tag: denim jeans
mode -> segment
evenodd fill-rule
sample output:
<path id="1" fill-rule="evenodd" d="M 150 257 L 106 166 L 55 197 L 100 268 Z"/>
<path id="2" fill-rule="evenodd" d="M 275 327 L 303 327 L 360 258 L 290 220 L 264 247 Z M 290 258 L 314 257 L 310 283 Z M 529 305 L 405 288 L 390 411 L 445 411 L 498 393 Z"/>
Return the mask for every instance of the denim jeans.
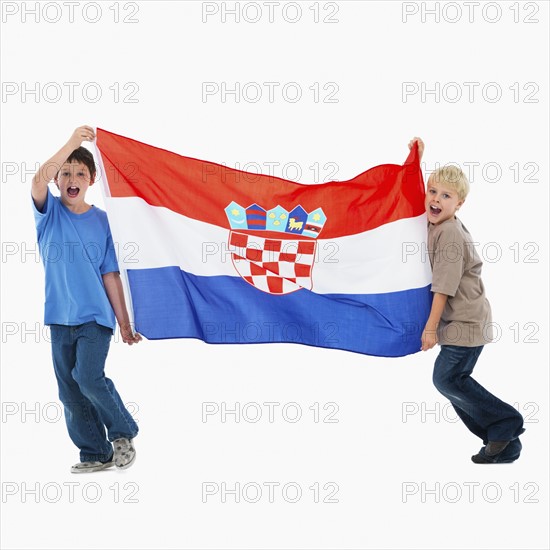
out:
<path id="1" fill-rule="evenodd" d="M 108 461 L 113 454 L 112 441 L 120 437 L 133 438 L 138 434 L 138 427 L 123 403 L 112 381 L 105 377 L 104 368 L 113 332 L 109 329 L 92 321 L 78 326 L 51 325 L 52 358 L 59 391 L 59 398 L 64 407 L 66 422 L 70 438 L 80 450 L 80 461 Z"/>
<path id="2" fill-rule="evenodd" d="M 471 377 L 473 369 L 484 346 L 472 347 L 442 345 L 441 350 L 436 360 L 433 373 L 433 382 L 436 388 L 450 401 L 458 416 L 470 431 L 482 439 L 485 445 L 489 441 L 512 441 L 503 452 L 503 458 L 518 458 L 521 447 L 518 436 L 525 431 L 523 427 L 523 417 L 515 408 L 499 399 L 493 395 Z"/>

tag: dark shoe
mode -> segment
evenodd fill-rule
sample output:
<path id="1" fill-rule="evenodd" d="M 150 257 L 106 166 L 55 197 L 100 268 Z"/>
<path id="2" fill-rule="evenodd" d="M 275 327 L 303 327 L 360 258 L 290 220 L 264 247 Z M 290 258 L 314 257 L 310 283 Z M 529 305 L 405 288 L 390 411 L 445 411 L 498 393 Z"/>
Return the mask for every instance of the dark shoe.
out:
<path id="1" fill-rule="evenodd" d="M 519 458 L 522 447 L 520 440 L 517 438 L 507 443 L 508 443 L 500 453 L 491 456 L 487 454 L 487 449 L 488 445 L 481 448 L 479 452 L 471 457 L 472 462 L 479 464 L 500 464 L 511 463 Z"/>
<path id="2" fill-rule="evenodd" d="M 509 445 L 510 441 L 489 441 L 485 447 L 485 454 L 490 457 L 493 457 L 502 452 Z"/>

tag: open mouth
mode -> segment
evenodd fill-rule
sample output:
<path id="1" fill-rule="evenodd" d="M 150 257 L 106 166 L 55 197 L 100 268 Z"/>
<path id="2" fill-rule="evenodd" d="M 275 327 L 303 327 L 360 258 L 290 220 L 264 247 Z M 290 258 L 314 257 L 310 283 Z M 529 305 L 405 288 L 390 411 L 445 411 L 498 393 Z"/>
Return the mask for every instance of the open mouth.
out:
<path id="1" fill-rule="evenodd" d="M 430 206 L 430 213 L 437 216 L 438 215 L 441 213 L 441 209 L 439 208 L 434 206 Z"/>
<path id="2" fill-rule="evenodd" d="M 80 190 L 78 187 L 72 186 L 67 188 L 67 193 L 69 197 L 74 198 L 78 196 Z"/>

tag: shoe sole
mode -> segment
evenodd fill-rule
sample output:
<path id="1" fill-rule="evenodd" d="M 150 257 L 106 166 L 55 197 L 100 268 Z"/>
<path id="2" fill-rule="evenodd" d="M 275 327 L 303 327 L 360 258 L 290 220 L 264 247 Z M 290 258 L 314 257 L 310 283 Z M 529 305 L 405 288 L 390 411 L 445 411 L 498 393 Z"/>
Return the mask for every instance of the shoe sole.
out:
<path id="1" fill-rule="evenodd" d="M 71 467 L 71 473 L 76 474 L 87 473 L 91 473 L 104 470 L 112 467 L 115 465 L 114 462 L 110 462 L 112 463 L 107 463 L 103 465 L 84 469 L 82 468 L 77 468 Z"/>
<path id="2" fill-rule="evenodd" d="M 512 463 L 518 459 L 519 457 L 513 459 L 496 461 L 488 460 L 484 457 L 479 461 L 474 460 L 474 457 L 478 455 L 475 455 L 471 457 L 472 462 L 475 464 L 508 464 Z"/>

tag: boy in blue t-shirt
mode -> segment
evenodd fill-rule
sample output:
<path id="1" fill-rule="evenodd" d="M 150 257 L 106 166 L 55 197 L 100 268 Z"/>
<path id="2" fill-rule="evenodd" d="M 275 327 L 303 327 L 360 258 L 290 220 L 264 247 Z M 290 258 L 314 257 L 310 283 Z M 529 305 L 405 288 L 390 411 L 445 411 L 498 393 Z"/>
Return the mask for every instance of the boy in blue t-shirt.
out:
<path id="1" fill-rule="evenodd" d="M 112 238 L 106 213 L 98 208 L 85 202 L 86 190 L 94 183 L 96 169 L 93 157 L 89 151 L 81 146 L 82 141 L 94 141 L 96 132 L 90 126 L 81 126 L 75 130 L 68 142 L 50 159 L 41 166 L 32 181 L 32 196 L 38 243 L 45 270 L 45 324 L 50 325 L 53 363 L 59 390 L 59 397 L 64 406 L 67 428 L 72 441 L 80 450 L 80 462 L 71 467 L 72 473 L 93 472 L 113 466 L 122 469 L 130 467 L 135 460 L 136 452 L 132 441 L 138 432 L 138 426 L 124 405 L 112 381 L 105 377 L 104 367 L 117 317 L 123 342 L 132 345 L 143 338 L 132 330 L 126 306 Z M 60 197 L 54 197 L 48 189 L 48 183 L 53 179 L 60 192 Z"/>

